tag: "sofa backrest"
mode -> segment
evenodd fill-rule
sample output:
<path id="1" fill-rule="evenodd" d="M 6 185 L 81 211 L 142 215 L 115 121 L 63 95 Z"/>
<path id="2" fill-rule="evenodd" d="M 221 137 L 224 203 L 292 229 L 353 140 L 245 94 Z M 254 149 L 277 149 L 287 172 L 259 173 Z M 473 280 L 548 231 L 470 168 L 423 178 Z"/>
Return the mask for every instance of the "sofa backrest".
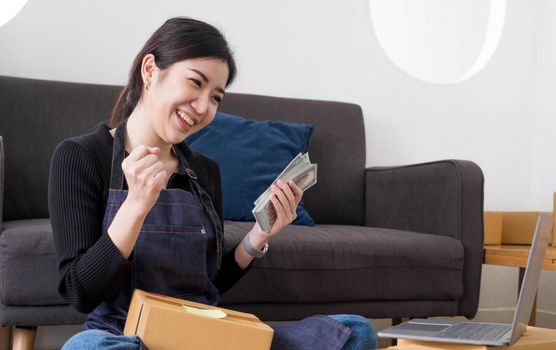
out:
<path id="1" fill-rule="evenodd" d="M 33 218 L 48 218 L 47 192 L 50 158 L 57 144 L 64 139 L 84 133 L 109 117 L 120 87 L 115 86 L 60 82 L 8 77 L 0 77 L 0 136 L 2 136 L 5 155 L 4 183 L 3 210 L 3 221 Z M 309 123 L 315 126 L 309 149 L 312 162 L 319 163 L 318 184 L 305 194 L 305 207 L 318 224 L 364 224 L 364 186 L 365 144 L 362 112 L 358 105 L 343 103 L 271 97 L 244 94 L 228 93 L 219 110 L 254 119 L 276 119 L 288 121 Z"/>
<path id="2" fill-rule="evenodd" d="M 51 155 L 58 143 L 65 139 L 88 131 L 110 115 L 119 87 L 106 86 L 5 77 L 0 77 L 0 134 L 3 138 L 5 157 L 3 212 L 3 221 L 36 218 L 48 218 L 48 204 L 47 200 L 49 167 Z"/>
<path id="3" fill-rule="evenodd" d="M 359 105 L 339 102 L 273 97 L 255 95 L 227 93 L 220 108 L 221 111 L 259 120 L 279 120 L 308 123 L 315 127 L 310 139 L 309 152 L 311 161 L 318 164 L 318 183 L 304 194 L 305 207 L 317 224 L 331 224 L 364 225 L 364 172 L 366 160 L 365 135 L 362 111 Z"/>

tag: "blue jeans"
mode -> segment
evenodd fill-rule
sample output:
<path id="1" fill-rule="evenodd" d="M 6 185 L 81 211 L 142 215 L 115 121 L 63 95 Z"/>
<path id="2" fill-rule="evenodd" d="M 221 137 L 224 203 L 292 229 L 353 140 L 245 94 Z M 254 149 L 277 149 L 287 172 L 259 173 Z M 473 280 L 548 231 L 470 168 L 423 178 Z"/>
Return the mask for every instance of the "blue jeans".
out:
<path id="1" fill-rule="evenodd" d="M 62 350 L 110 349 L 111 350 L 136 350 L 140 349 L 140 339 L 136 336 L 124 336 L 115 335 L 106 331 L 100 330 L 85 330 L 73 336 L 63 345 Z"/>
<path id="2" fill-rule="evenodd" d="M 350 328 L 352 332 L 349 339 L 342 349 L 343 350 L 363 350 L 376 349 L 376 333 L 371 323 L 363 317 L 354 315 L 329 315 L 329 317 Z"/>
<path id="3" fill-rule="evenodd" d="M 92 349 L 125 350 L 137 350 L 141 349 L 141 342 L 138 336 L 132 336 L 114 335 L 108 332 L 100 330 L 86 330 L 75 335 L 68 340 L 61 349 L 64 350 L 87 350 Z M 331 315 L 330 317 L 345 326 L 351 328 L 351 334 L 347 342 L 341 350 L 367 350 L 376 348 L 376 340 L 375 331 L 371 324 L 364 318 L 360 316 L 350 315 Z"/>

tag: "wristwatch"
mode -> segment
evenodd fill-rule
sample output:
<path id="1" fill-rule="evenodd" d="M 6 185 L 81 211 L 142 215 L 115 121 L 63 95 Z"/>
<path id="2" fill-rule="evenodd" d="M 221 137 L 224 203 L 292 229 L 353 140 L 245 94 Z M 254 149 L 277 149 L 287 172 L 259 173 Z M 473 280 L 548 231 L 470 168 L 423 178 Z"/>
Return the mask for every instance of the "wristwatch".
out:
<path id="1" fill-rule="evenodd" d="M 242 241 L 242 245 L 247 254 L 255 258 L 261 258 L 267 253 L 268 249 L 268 243 L 266 243 L 262 250 L 259 250 L 252 246 L 252 245 L 249 240 L 249 234 L 247 234 Z"/>

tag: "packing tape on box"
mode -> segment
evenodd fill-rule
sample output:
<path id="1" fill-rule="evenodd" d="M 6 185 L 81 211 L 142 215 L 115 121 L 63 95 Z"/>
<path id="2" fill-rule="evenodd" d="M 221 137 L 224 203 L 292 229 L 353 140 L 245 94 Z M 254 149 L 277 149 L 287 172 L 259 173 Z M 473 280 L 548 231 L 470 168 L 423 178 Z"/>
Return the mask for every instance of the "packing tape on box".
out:
<path id="1" fill-rule="evenodd" d="M 182 305 L 183 308 L 189 313 L 197 315 L 216 319 L 224 318 L 228 315 L 223 311 L 218 309 L 203 309 L 195 308 L 190 306 Z"/>

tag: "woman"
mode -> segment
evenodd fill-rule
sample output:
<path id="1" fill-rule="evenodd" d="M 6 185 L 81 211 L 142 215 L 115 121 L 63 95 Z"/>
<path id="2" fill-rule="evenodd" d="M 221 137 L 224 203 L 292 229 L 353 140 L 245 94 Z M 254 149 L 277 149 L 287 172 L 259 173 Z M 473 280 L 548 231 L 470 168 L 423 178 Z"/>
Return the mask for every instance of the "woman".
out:
<path id="1" fill-rule="evenodd" d="M 49 191 L 49 208 L 58 256 L 60 276 L 59 291 L 73 308 L 90 315 L 83 331 L 65 343 L 64 349 L 99 348 L 139 348 L 141 342 L 136 336 L 124 337 L 122 333 L 132 292 L 136 288 L 210 304 L 217 304 L 219 297 L 244 275 L 253 260 L 268 249 L 268 241 L 294 220 L 302 192 L 294 183 L 277 182 L 272 188 L 271 200 L 276 209 L 277 219 L 270 231 L 264 233 L 256 222 L 242 242 L 229 252 L 223 253 L 222 202 L 219 168 L 215 162 L 189 149 L 183 139 L 212 122 L 226 87 L 235 79 L 236 65 L 227 43 L 220 32 L 206 23 L 186 18 L 174 18 L 165 22 L 150 38 L 134 60 L 128 83 L 119 96 L 109 125 L 102 123 L 93 132 L 64 141 L 57 148 L 52 158 Z M 310 345 L 305 334 L 296 334 L 296 323 L 275 329 L 273 348 L 277 349 L 292 346 L 299 348 L 339 349 L 347 342 L 347 347 L 355 349 L 357 342 L 368 342 L 360 348 L 365 348 L 374 340 L 370 326 L 365 319 L 343 315 L 307 319 L 301 329 L 315 329 L 315 340 Z"/>

